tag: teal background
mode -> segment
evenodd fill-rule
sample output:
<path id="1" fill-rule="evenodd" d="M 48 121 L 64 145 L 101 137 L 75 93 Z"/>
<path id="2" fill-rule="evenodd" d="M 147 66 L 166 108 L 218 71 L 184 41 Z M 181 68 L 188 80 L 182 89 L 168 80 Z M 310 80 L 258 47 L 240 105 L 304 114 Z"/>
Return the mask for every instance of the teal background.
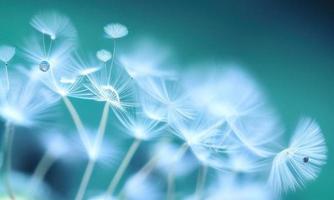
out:
<path id="1" fill-rule="evenodd" d="M 227 1 L 186 1 L 126 0 L 120 1 L 108 0 L 63 1 L 33 0 L 29 1 L 9 0 L 0 0 L 0 43 L 13 44 L 17 46 L 21 45 L 24 37 L 33 32 L 28 23 L 32 15 L 38 11 L 51 9 L 59 11 L 70 17 L 78 30 L 82 49 L 94 51 L 102 47 L 113 47 L 103 37 L 102 27 L 109 22 L 120 22 L 128 26 L 130 33 L 128 37 L 121 41 L 119 49 L 125 48 L 139 38 L 144 37 L 151 37 L 173 49 L 173 57 L 181 67 L 188 67 L 201 61 L 218 62 L 227 62 L 231 61 L 239 63 L 247 69 L 258 81 L 266 91 L 271 101 L 279 112 L 289 134 L 293 129 L 299 117 L 305 115 L 311 116 L 318 121 L 325 135 L 328 147 L 328 161 L 317 180 L 308 184 L 306 189 L 289 194 L 285 199 L 306 200 L 321 199 L 334 199 L 333 187 L 334 183 L 334 161 L 332 156 L 334 127 L 333 117 L 334 107 L 334 5 L 329 1 L 269 1 L 261 0 L 249 1 L 245 0 Z M 84 116 L 90 115 L 95 108 L 79 102 L 79 106 L 85 107 L 81 111 Z M 90 123 L 99 120 L 97 114 Z"/>

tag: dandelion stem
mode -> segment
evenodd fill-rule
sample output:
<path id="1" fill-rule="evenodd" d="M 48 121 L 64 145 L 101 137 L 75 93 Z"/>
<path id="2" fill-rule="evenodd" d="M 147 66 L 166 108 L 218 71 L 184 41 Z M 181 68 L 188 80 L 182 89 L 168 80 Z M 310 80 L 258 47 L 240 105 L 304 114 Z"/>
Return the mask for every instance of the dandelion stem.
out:
<path id="1" fill-rule="evenodd" d="M 92 175 L 95 164 L 96 163 L 95 160 L 91 159 L 90 159 L 87 165 L 82 179 L 80 185 L 79 189 L 76 195 L 75 200 L 82 200 L 86 191 L 91 175 Z"/>
<path id="2" fill-rule="evenodd" d="M 82 200 L 87 189 L 88 184 L 91 178 L 96 162 L 96 158 L 90 158 L 90 159 L 87 165 L 82 179 L 80 185 L 78 192 L 76 196 L 75 200 Z M 109 114 L 109 107 L 110 107 L 109 103 L 105 103 L 105 104 L 100 122 L 98 132 L 93 148 L 100 148 L 102 142 L 105 134 L 106 124 L 107 126 L 107 121 Z M 97 154 L 98 154 L 98 152 L 94 152 Z"/>
<path id="3" fill-rule="evenodd" d="M 8 92 L 10 88 L 9 78 L 8 71 L 8 63 L 5 63 L 5 68 L 4 66 L 5 72 L 6 86 L 8 88 L 6 88 Z"/>
<path id="4" fill-rule="evenodd" d="M 52 39 L 51 39 L 48 50 L 47 55 L 47 57 L 49 57 L 51 49 L 52 49 L 53 41 Z"/>
<path id="5" fill-rule="evenodd" d="M 46 151 L 38 163 L 32 176 L 31 182 L 30 185 L 30 193 L 34 194 L 36 188 L 39 182 L 41 182 L 44 178 L 46 174 L 54 163 L 56 159 L 55 157 L 51 156 L 49 151 Z"/>
<path id="6" fill-rule="evenodd" d="M 45 36 L 44 32 L 42 38 L 43 44 L 43 48 L 44 56 L 48 56 L 45 54 L 47 54 L 46 49 L 45 45 L 46 47 L 45 42 Z"/>
<path id="7" fill-rule="evenodd" d="M 111 78 L 111 74 L 112 76 L 111 72 L 115 61 L 116 56 L 115 58 L 116 54 L 116 40 L 113 40 L 113 47 L 112 58 L 110 66 L 110 69 L 108 73 L 108 85 L 110 84 Z"/>
<path id="8" fill-rule="evenodd" d="M 109 186 L 106 193 L 106 197 L 109 196 L 111 196 L 116 188 L 126 169 L 135 153 L 139 146 L 141 142 L 139 139 L 136 139 L 132 144 L 129 149 L 121 164 L 118 169 Z"/>
<path id="9" fill-rule="evenodd" d="M 106 102 L 104 106 L 104 107 L 102 115 L 99 126 L 98 133 L 97 138 L 96 136 L 95 144 L 94 146 L 98 148 L 100 147 L 103 141 L 103 140 L 105 133 L 107 122 L 109 114 L 110 106 L 108 102 Z"/>
<path id="10" fill-rule="evenodd" d="M 143 179 L 145 179 L 152 171 L 161 157 L 158 154 L 152 157 L 136 174 L 140 174 Z M 117 199 L 122 199 L 122 198 L 124 195 L 124 188 L 125 190 L 124 186 L 120 191 L 118 195 L 119 198 Z"/>
<path id="11" fill-rule="evenodd" d="M 206 180 L 208 168 L 207 166 L 203 165 L 200 169 L 198 174 L 197 181 L 195 196 L 195 197 L 197 200 L 201 200 L 202 199 L 202 195 Z"/>
<path id="12" fill-rule="evenodd" d="M 182 157 L 189 147 L 187 143 L 184 143 L 175 155 L 172 160 L 172 166 L 167 176 L 167 200 L 173 200 L 174 198 L 174 180 L 175 176 L 174 172 L 175 162 L 182 158 Z"/>
<path id="13" fill-rule="evenodd" d="M 63 96 L 63 100 L 73 120 L 76 127 L 81 140 L 86 148 L 87 147 L 89 146 L 89 141 L 83 124 L 78 113 L 73 105 L 69 99 L 65 96 Z"/>
<path id="14" fill-rule="evenodd" d="M 11 170 L 11 165 L 12 149 L 12 145 L 14 137 L 14 128 L 11 124 L 10 122 L 6 122 L 5 129 L 3 145 L 4 159 L 3 169 L 4 171 L 4 185 L 9 197 L 11 200 L 15 200 L 15 198 L 13 190 L 11 186 L 10 178 Z"/>

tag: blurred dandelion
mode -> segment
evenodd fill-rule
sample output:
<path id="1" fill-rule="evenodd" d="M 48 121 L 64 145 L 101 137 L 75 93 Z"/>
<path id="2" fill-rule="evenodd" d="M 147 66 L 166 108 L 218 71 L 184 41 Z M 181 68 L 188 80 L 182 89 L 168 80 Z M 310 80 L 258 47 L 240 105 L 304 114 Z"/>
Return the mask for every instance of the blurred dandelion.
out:
<path id="1" fill-rule="evenodd" d="M 116 39 L 124 37 L 128 34 L 128 30 L 127 27 L 119 23 L 113 23 L 106 25 L 104 28 L 104 30 L 108 37 L 112 39 Z"/>
<path id="2" fill-rule="evenodd" d="M 0 188 L 0 199 L 49 199 L 53 196 L 43 181 L 50 168 L 59 160 L 76 161 L 81 158 L 87 161 L 74 199 L 106 200 L 117 199 L 161 199 L 164 195 L 168 200 L 177 199 L 239 200 L 268 199 L 280 199 L 280 194 L 304 187 L 307 181 L 316 179 L 327 158 L 327 149 L 324 137 L 318 124 L 310 118 L 305 118 L 300 121 L 287 148 L 277 151 L 282 139 L 282 125 L 277 112 L 268 101 L 260 85 L 245 71 L 235 64 L 220 64 L 200 63 L 201 67 L 193 67 L 188 70 L 177 70 L 176 64 L 171 62 L 171 51 L 147 40 L 137 43 L 131 51 L 119 53 L 116 43 L 129 34 L 126 25 L 111 22 L 104 27 L 104 32 L 111 43 L 111 48 L 105 47 L 83 55 L 79 50 L 77 31 L 68 17 L 53 11 L 39 13 L 31 18 L 30 25 L 40 34 L 26 39 L 21 53 L 14 57 L 17 48 L 6 45 L 0 45 L 0 117 L 5 124 L 2 142 L 1 161 L 3 184 Z M 44 152 L 31 176 L 27 178 L 19 178 L 11 170 L 12 148 L 20 145 L 13 145 L 15 127 L 47 131 L 39 136 Z M 116 145 L 124 135 L 133 139 L 105 191 L 101 191 L 97 196 L 86 195 L 97 164 L 103 164 L 109 168 L 118 161 Z M 85 107 L 77 107 L 71 102 L 72 98 L 93 104 L 104 104 L 100 119 L 94 127 L 88 128 L 80 113 Z M 56 122 L 57 106 L 61 99 L 64 103 L 73 121 L 76 131 L 64 131 L 61 124 Z M 97 110 L 93 106 L 87 116 L 92 124 Z M 137 165 L 130 166 L 132 160 L 143 162 L 142 167 L 137 171 Z M 262 189 L 267 183 L 271 190 Z M 182 183 L 183 187 L 176 191 L 176 187 Z M 125 170 L 131 170 L 131 174 L 127 175 Z M 129 177 L 123 184 L 123 177 Z M 193 187 L 187 186 L 193 182 Z"/>
<path id="3" fill-rule="evenodd" d="M 299 123 L 290 142 L 289 147 L 283 150 L 276 155 L 273 161 L 269 179 L 270 187 L 277 193 L 286 192 L 289 190 L 295 190 L 304 186 L 306 181 L 313 180 L 318 176 L 321 166 L 325 164 L 327 156 L 327 150 L 324 138 L 318 124 L 309 118 L 303 118 Z"/>
<path id="4" fill-rule="evenodd" d="M 103 49 L 98 51 L 97 51 L 96 55 L 99 60 L 105 63 L 109 61 L 112 57 L 112 54 L 107 50 Z"/>

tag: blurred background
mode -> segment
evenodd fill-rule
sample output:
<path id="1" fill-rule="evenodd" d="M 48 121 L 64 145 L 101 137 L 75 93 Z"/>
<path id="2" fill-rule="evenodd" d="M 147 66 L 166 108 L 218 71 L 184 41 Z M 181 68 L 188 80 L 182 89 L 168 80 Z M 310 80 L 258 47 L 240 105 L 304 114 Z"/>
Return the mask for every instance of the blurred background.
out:
<path id="1" fill-rule="evenodd" d="M 334 2 L 318 0 L 308 1 L 300 1 L 236 0 L 232 1 L 220 0 L 193 1 L 171 0 L 167 1 L 147 0 L 133 1 L 127 0 L 0 0 L 0 44 L 12 44 L 18 47 L 22 44 L 23 38 L 33 32 L 29 24 L 30 18 L 39 11 L 48 10 L 56 10 L 70 17 L 79 32 L 81 49 L 94 52 L 100 48 L 112 48 L 112 42 L 108 43 L 103 36 L 103 26 L 110 22 L 119 22 L 128 26 L 130 34 L 117 45 L 120 51 L 125 50 L 141 38 L 152 38 L 160 44 L 170 49 L 173 55 L 171 63 L 176 63 L 179 67 L 188 68 L 203 62 L 217 63 L 226 62 L 231 62 L 239 64 L 253 75 L 264 89 L 270 101 L 278 111 L 284 123 L 287 137 L 291 134 L 299 117 L 307 115 L 316 119 L 322 128 L 329 149 L 328 162 L 324 167 L 318 179 L 308 184 L 306 189 L 289 193 L 284 199 L 304 200 L 313 199 L 334 199 L 333 187 L 334 183 L 334 160 L 332 156 L 334 149 L 334 123 L 333 119 L 334 103 Z M 70 168 L 62 163 L 56 163 L 51 172 L 47 177 L 47 181 L 54 185 L 59 193 L 68 195 L 76 191 L 79 179 L 68 177 L 80 177 L 84 166 L 84 162 Z M 16 159 L 14 165 L 19 169 L 26 172 L 32 171 L 42 152 L 38 145 L 32 142 L 27 143 L 27 138 L 31 139 L 34 135 L 31 130 L 19 130 L 20 134 L 16 138 L 18 146 L 15 151 Z M 85 123 L 95 124 L 99 119 L 99 112 L 94 112 L 97 108 L 82 102 L 75 102 L 84 118 L 93 119 Z M 101 170 L 94 175 L 100 178 L 94 178 L 93 184 L 103 184 L 105 175 L 111 176 L 113 172 Z M 64 109 L 64 115 L 61 119 L 61 123 L 71 124 L 71 120 Z M 141 160 L 135 160 L 131 166 L 136 166 Z"/>

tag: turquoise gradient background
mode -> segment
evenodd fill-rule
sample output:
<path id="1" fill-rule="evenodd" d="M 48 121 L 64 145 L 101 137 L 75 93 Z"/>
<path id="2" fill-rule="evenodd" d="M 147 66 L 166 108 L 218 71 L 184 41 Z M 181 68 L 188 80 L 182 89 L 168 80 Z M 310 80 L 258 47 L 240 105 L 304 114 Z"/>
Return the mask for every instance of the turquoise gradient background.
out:
<path id="1" fill-rule="evenodd" d="M 329 150 L 328 157 L 328 162 L 317 180 L 308 184 L 306 189 L 289 194 L 285 199 L 304 200 L 319 200 L 334 199 L 334 160 L 332 156 L 334 140 L 334 46 L 334 6 L 328 1 L 273 1 L 259 0 L 249 1 L 245 0 L 227 1 L 220 0 L 187 1 L 173 0 L 167 1 L 145 0 L 76 0 L 21 0 L 0 0 L 0 43 L 13 44 L 17 46 L 21 45 L 24 37 L 33 32 L 28 22 L 32 15 L 41 10 L 56 10 L 65 14 L 70 17 L 78 30 L 82 49 L 95 51 L 100 47 L 111 48 L 112 44 L 108 44 L 103 37 L 102 27 L 109 22 L 121 22 L 129 27 L 130 35 L 120 43 L 120 48 L 124 48 L 142 37 L 151 37 L 173 49 L 173 57 L 181 67 L 188 67 L 199 62 L 237 62 L 246 68 L 258 81 L 262 85 L 273 104 L 279 112 L 286 127 L 288 137 L 300 116 L 308 115 L 316 119 L 321 126 L 326 138 Z M 86 107 L 80 111 L 87 116 L 93 111 Z M 93 119 L 99 119 L 97 114 Z"/>

